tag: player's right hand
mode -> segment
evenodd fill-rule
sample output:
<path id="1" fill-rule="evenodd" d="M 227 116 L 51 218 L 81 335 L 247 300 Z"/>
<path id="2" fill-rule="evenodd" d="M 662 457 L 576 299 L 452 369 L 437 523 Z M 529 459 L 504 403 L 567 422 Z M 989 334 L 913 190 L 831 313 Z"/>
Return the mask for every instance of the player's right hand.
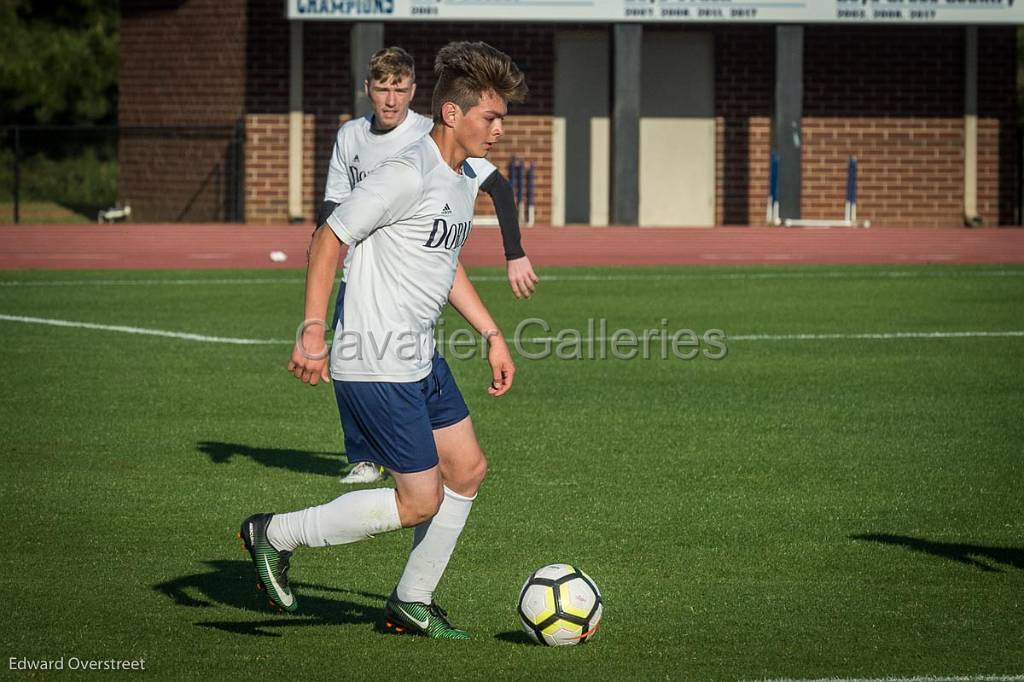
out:
<path id="1" fill-rule="evenodd" d="M 492 381 L 487 390 L 492 397 L 498 397 L 508 392 L 511 387 L 516 369 L 506 342 L 500 334 L 489 338 L 488 361 L 492 371 Z"/>
<path id="2" fill-rule="evenodd" d="M 319 351 L 311 352 L 303 348 L 300 344 L 295 343 L 288 365 L 288 371 L 304 383 L 315 386 L 322 380 L 325 383 L 329 382 L 329 357 L 326 353 L 326 345 L 322 343 Z M 323 353 L 323 357 L 316 358 Z"/>

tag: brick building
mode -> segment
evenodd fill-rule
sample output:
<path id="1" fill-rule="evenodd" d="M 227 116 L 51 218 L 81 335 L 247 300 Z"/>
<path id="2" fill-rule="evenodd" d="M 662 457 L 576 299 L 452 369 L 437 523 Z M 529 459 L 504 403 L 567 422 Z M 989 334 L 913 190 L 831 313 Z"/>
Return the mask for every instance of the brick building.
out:
<path id="1" fill-rule="evenodd" d="M 311 220 L 322 193 L 330 150 L 338 123 L 362 110 L 356 94 L 367 44 L 401 45 L 417 57 L 418 91 L 412 108 L 428 114 L 434 52 L 450 39 L 484 40 L 511 54 L 526 74 L 531 93 L 527 103 L 514 106 L 492 160 L 503 170 L 512 154 L 536 163 L 537 223 L 764 224 L 771 150 L 790 139 L 780 133 L 787 104 L 796 104 L 796 156 L 781 151 L 789 215 L 832 218 L 842 216 L 848 156 L 859 160 L 859 215 L 875 224 L 957 227 L 972 210 L 987 226 L 1015 223 L 1021 180 L 1016 104 L 1016 27 L 1010 26 L 811 24 L 800 27 L 795 43 L 777 24 L 725 23 L 631 25 L 629 34 L 610 24 L 476 22 L 382 22 L 367 34 L 364 22 L 287 20 L 285 0 L 123 0 L 119 122 L 123 126 L 203 126 L 217 132 L 123 137 L 121 145 L 121 193 L 140 220 L 223 220 L 229 213 L 221 191 L 235 169 L 243 175 L 245 221 L 257 223 Z M 614 81 L 623 45 L 632 45 L 642 74 L 635 84 Z M 632 132 L 617 117 L 624 86 L 636 105 Z M 244 136 L 244 158 L 232 159 L 227 130 Z M 797 67 L 779 66 L 797 45 Z M 786 95 L 793 79 L 801 88 Z"/>

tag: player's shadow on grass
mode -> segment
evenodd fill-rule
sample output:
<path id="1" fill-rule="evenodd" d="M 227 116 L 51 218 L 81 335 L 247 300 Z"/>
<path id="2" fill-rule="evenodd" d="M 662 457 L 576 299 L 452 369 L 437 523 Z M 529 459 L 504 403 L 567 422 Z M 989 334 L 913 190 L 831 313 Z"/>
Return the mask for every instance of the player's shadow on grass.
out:
<path id="1" fill-rule="evenodd" d="M 537 646 L 536 644 L 525 632 L 520 630 L 521 631 L 514 631 L 504 632 L 496 634 L 494 638 L 500 641 L 514 644 L 529 645 Z"/>
<path id="2" fill-rule="evenodd" d="M 934 542 L 920 538 L 888 534 L 863 534 L 849 536 L 851 539 L 869 541 L 898 546 L 917 552 L 925 553 L 967 565 L 986 572 L 1004 572 L 998 565 L 1004 565 L 1024 571 L 1024 548 L 994 547 L 966 544 Z"/>
<path id="3" fill-rule="evenodd" d="M 247 457 L 267 467 L 286 469 L 297 472 L 328 476 L 338 476 L 345 467 L 347 460 L 343 455 L 336 452 L 319 452 L 291 449 L 254 447 L 242 444 L 213 441 L 203 441 L 196 444 L 196 449 L 208 456 L 213 463 L 218 464 L 229 463 L 233 457 Z"/>
<path id="4" fill-rule="evenodd" d="M 281 637 L 280 629 L 326 625 L 377 624 L 383 614 L 384 595 L 329 587 L 310 583 L 292 582 L 299 599 L 299 610 L 293 614 L 277 614 L 257 620 L 218 621 L 200 620 L 194 624 L 198 627 L 211 628 L 235 634 L 269 637 Z M 204 609 L 222 606 L 237 608 L 248 613 L 261 611 L 269 613 L 266 597 L 256 591 L 253 567 L 249 561 L 225 560 L 203 561 L 212 570 L 199 572 L 154 585 L 153 589 L 171 599 L 179 606 L 186 608 Z M 322 593 L 353 595 L 378 602 L 380 606 L 369 606 L 344 599 L 322 596 Z"/>

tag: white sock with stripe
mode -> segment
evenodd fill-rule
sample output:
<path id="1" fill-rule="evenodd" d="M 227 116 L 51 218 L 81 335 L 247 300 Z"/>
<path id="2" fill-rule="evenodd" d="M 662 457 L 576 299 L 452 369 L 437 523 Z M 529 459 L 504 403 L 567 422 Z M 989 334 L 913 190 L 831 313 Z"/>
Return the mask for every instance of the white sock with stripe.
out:
<path id="1" fill-rule="evenodd" d="M 317 547 L 351 543 L 401 528 L 395 492 L 392 488 L 377 488 L 350 492 L 322 505 L 293 512 L 273 515 L 267 529 L 268 540 L 278 551 L 293 551 L 297 546 Z"/>
<path id="2" fill-rule="evenodd" d="M 444 486 L 444 498 L 437 513 L 431 520 L 416 526 L 414 533 L 414 544 L 396 591 L 397 598 L 402 601 L 414 601 L 426 604 L 431 603 L 433 594 L 447 566 L 459 537 L 464 527 L 476 496 L 468 497 L 460 495 Z"/>

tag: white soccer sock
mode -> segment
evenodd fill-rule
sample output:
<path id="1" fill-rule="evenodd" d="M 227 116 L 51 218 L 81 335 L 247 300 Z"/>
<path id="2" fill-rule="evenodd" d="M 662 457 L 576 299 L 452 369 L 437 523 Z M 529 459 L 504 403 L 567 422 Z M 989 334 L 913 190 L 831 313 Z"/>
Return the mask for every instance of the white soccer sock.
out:
<path id="1" fill-rule="evenodd" d="M 433 593 L 443 574 L 466 522 L 476 496 L 468 497 L 457 494 L 444 486 L 444 498 L 436 515 L 429 521 L 419 524 L 414 530 L 414 544 L 402 576 L 396 589 L 396 597 L 402 601 L 414 601 L 427 604 L 431 603 Z"/>
<path id="2" fill-rule="evenodd" d="M 322 505 L 293 512 L 274 515 L 267 528 L 267 538 L 278 551 L 292 551 L 299 546 L 317 547 L 350 543 L 401 528 L 395 492 L 392 488 L 378 488 L 350 492 Z"/>

